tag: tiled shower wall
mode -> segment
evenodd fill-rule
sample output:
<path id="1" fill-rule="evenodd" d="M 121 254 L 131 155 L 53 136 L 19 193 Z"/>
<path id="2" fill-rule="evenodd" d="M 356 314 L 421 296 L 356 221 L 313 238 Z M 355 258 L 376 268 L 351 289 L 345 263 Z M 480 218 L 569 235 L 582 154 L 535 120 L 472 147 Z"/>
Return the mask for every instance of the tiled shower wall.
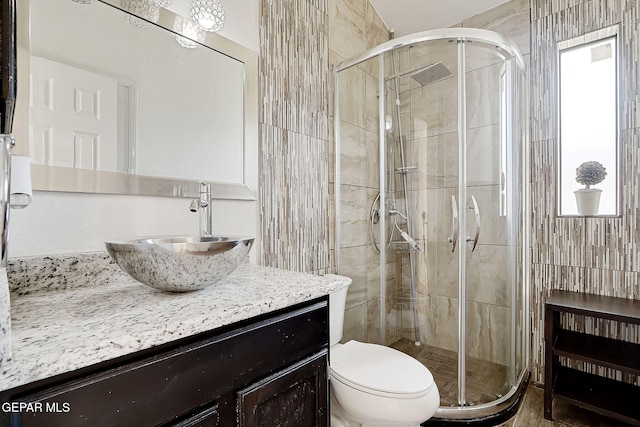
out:
<path id="1" fill-rule="evenodd" d="M 440 61 L 453 73 L 451 77 L 422 86 L 408 78 L 401 105 L 407 105 L 407 140 L 412 164 L 417 164 L 419 172 L 411 175 L 410 191 L 415 233 L 420 237 L 426 236 L 426 254 L 417 255 L 417 282 L 420 295 L 421 341 L 440 348 L 457 351 L 458 343 L 458 253 L 465 245 L 453 252 L 448 239 L 451 234 L 451 196 L 457 196 L 458 177 L 457 88 L 457 47 L 445 41 L 410 48 L 405 63 L 414 63 L 413 68 Z M 467 356 L 506 365 L 509 361 L 511 280 L 507 268 L 511 254 L 507 245 L 507 220 L 499 212 L 500 148 L 499 114 L 501 61 L 486 46 L 469 43 L 466 51 L 468 197 L 475 196 L 479 205 L 482 232 L 476 250 L 472 253 L 467 249 L 467 311 L 466 334 Z M 527 62 L 529 51 L 529 0 L 512 0 L 500 6 L 461 22 L 455 26 L 489 29 L 503 34 L 516 43 Z M 471 233 L 474 225 L 471 219 L 461 233 Z M 405 273 L 402 277 L 402 288 L 408 287 L 409 279 Z M 409 271 L 405 255 L 404 271 Z"/>
<path id="2" fill-rule="evenodd" d="M 637 127 L 640 122 L 640 3 L 636 0 L 531 0 L 531 61 L 530 80 L 531 114 L 532 280 L 532 379 L 537 382 L 544 382 L 544 301 L 553 288 L 628 298 L 640 299 L 640 134 Z M 622 197 L 621 218 L 557 218 L 556 213 L 556 145 L 557 67 L 556 42 L 615 24 L 621 24 L 620 42 L 621 46 L 620 77 L 620 140 Z M 571 327 L 602 335 L 640 342 L 639 328 L 620 327 L 604 322 L 593 323 L 586 318 L 564 319 Z"/>
<path id="3" fill-rule="evenodd" d="M 640 7 L 636 0 L 530 0 L 531 34 L 530 82 L 531 116 L 531 177 L 532 333 L 532 368 L 534 381 L 543 383 L 543 302 L 552 289 L 565 289 L 640 299 L 640 134 L 637 128 L 640 121 L 640 71 L 637 65 L 640 57 Z M 261 143 L 260 200 L 262 210 L 262 264 L 303 271 L 323 272 L 333 266 L 332 170 L 332 75 L 330 65 L 384 41 L 386 30 L 367 0 L 284 0 L 276 2 L 261 0 L 260 24 Z M 555 78 L 555 42 L 616 23 L 621 23 L 623 44 L 621 85 L 622 199 L 622 218 L 557 218 L 555 214 Z M 460 25 L 486 28 L 504 33 L 516 40 L 524 52 L 528 51 L 528 29 L 525 24 L 515 28 L 508 12 L 515 13 L 514 1 L 468 20 Z M 365 284 L 354 288 L 347 317 L 348 336 L 359 337 L 367 329 L 368 307 L 376 302 L 368 297 L 373 291 Z M 638 329 L 586 324 L 584 319 L 576 319 L 576 326 L 640 342 Z M 365 265 L 366 255 L 358 257 Z"/>
<path id="4" fill-rule="evenodd" d="M 402 118 L 408 165 L 418 166 L 417 171 L 408 176 L 415 229 L 409 233 L 424 246 L 425 237 L 428 261 L 424 254 L 416 254 L 420 306 L 418 310 L 420 341 L 454 351 L 457 347 L 457 323 L 456 274 L 447 272 L 458 267 L 450 258 L 450 245 L 446 243 L 451 224 L 449 203 L 452 186 L 443 181 L 458 183 L 454 175 L 449 177 L 451 165 L 444 158 L 443 147 L 456 146 L 455 122 L 456 88 L 456 48 L 447 41 L 403 49 L 395 60 L 401 74 L 425 64 L 444 61 L 454 74 L 450 79 L 421 87 L 408 77 L 400 79 Z M 380 294 L 379 285 L 379 255 L 374 249 L 370 231 L 370 208 L 378 192 L 378 101 L 377 58 L 341 72 L 340 96 L 341 168 L 341 233 L 340 250 L 341 272 L 354 279 L 348 302 L 347 320 L 350 327 L 348 337 L 378 342 Z M 469 289 L 478 291 L 470 294 L 469 355 L 505 364 L 509 353 L 505 348 L 491 343 L 507 343 L 508 311 L 500 301 L 505 299 L 505 280 L 500 280 L 500 267 L 506 264 L 504 247 L 490 239 L 488 228 L 495 228 L 495 224 L 487 222 L 484 236 L 475 258 L 483 281 Z M 413 320 L 408 307 L 408 292 L 404 292 L 410 282 L 407 247 L 395 233 L 398 244 L 393 244 L 387 252 L 387 340 L 393 342 L 401 335 L 413 339 Z M 457 25 L 480 27 L 499 31 L 516 41 L 526 56 L 529 48 L 529 0 L 514 0 Z M 392 171 L 399 166 L 394 89 L 392 81 L 387 88 L 388 111 L 393 125 L 388 133 L 396 142 L 388 142 L 388 184 L 393 179 L 398 190 L 402 188 L 402 179 Z M 489 141 L 496 118 L 487 116 L 488 106 L 479 106 L 470 113 L 477 129 L 473 132 L 474 159 Z M 470 79 L 470 105 L 485 101 L 490 104 L 494 101 L 485 97 L 488 92 L 480 94 L 480 88 L 487 84 L 487 71 L 494 71 L 484 63 Z M 404 193 L 396 190 L 394 198 L 400 211 L 404 211 Z M 485 194 L 487 186 L 481 181 L 475 192 Z M 429 122 L 429 139 L 422 129 Z M 385 65 L 391 67 L 392 57 L 386 56 Z M 442 269 L 436 269 L 436 256 L 440 259 Z M 434 165 L 443 160 L 446 164 L 431 169 Z M 453 107 L 438 110 L 437 105 Z M 456 158 L 457 150 L 448 153 Z M 490 202 L 479 200 L 484 207 Z M 404 220 L 400 220 L 400 226 L 404 228 Z M 501 287 L 501 292 L 491 291 Z"/>
<path id="5" fill-rule="evenodd" d="M 368 0 L 262 0 L 260 10 L 260 186 L 262 243 L 262 264 L 293 270 L 321 273 L 329 272 L 334 267 L 333 254 L 334 213 L 333 192 L 333 64 L 357 54 L 388 39 L 388 31 Z M 345 338 L 359 338 L 366 329 L 367 307 L 367 293 L 358 277 L 354 277 L 354 284 L 350 289 Z M 364 112 L 346 110 L 342 112 L 355 117 Z M 358 268 L 366 269 L 366 261 L 357 259 Z M 355 192 L 366 191 L 363 187 L 354 186 Z M 367 165 L 354 164 L 355 169 Z"/>
<path id="6" fill-rule="evenodd" d="M 378 84 L 377 75 L 377 61 L 368 61 L 341 74 L 339 86 L 340 96 L 341 166 L 340 171 L 341 179 L 340 194 L 341 218 L 338 224 L 334 224 L 334 212 L 331 219 L 333 234 L 337 225 L 341 231 L 341 241 L 335 244 L 340 258 L 340 273 L 350 277 L 353 281 L 348 293 L 343 340 L 354 339 L 379 343 L 379 310 L 380 306 L 379 257 L 374 249 L 369 229 L 369 210 L 378 190 L 379 184 L 377 177 L 378 165 L 377 132 L 378 128 L 377 101 Z M 389 40 L 389 32 L 368 0 L 342 1 L 331 1 L 330 26 L 330 63 L 335 64 Z M 334 93 L 333 89 L 330 97 L 333 107 Z M 332 125 L 335 116 L 331 110 Z M 335 160 L 332 154 L 331 163 Z M 333 183 L 334 174 L 330 178 Z"/>

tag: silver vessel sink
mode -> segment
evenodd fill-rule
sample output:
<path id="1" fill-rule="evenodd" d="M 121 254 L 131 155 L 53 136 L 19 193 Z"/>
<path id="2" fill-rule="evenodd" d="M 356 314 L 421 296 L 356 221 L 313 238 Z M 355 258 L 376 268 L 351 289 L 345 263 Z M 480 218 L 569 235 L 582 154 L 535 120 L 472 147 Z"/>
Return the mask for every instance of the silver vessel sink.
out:
<path id="1" fill-rule="evenodd" d="M 254 242 L 254 238 L 218 237 L 199 237 L 178 236 L 174 237 L 160 237 L 140 238 L 122 241 L 105 241 L 107 251 L 119 266 L 135 279 L 144 284 L 160 290 L 172 292 L 187 292 L 201 289 L 214 284 L 225 278 L 239 265 L 249 252 Z"/>

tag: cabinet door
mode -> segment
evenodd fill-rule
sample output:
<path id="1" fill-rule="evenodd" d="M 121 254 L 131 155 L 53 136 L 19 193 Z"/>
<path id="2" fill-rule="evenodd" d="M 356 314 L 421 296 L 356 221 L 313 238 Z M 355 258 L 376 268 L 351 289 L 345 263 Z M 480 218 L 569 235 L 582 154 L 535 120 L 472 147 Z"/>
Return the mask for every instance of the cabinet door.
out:
<path id="1" fill-rule="evenodd" d="M 327 352 L 323 351 L 248 387 L 238 392 L 238 402 L 239 424 L 243 427 L 323 427 L 328 425 L 327 417 L 328 403 Z"/>

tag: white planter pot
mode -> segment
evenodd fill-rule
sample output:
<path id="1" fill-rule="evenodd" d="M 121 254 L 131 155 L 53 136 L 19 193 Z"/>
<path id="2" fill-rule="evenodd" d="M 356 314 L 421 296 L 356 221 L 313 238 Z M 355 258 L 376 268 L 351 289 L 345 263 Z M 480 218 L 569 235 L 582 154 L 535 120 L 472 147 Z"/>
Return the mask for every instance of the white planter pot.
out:
<path id="1" fill-rule="evenodd" d="M 574 192 L 576 199 L 577 207 L 579 215 L 585 216 L 596 215 L 598 214 L 599 204 L 600 199 L 602 190 L 598 189 L 580 189 Z"/>

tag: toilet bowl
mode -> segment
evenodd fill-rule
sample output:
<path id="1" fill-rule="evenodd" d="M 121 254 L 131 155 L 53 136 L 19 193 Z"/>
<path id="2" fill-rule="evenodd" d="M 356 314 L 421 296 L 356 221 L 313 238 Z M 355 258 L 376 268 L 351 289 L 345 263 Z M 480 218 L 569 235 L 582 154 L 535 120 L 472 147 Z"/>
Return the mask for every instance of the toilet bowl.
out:
<path id="1" fill-rule="evenodd" d="M 330 361 L 331 413 L 332 427 L 415 427 L 432 416 L 438 408 L 440 403 L 439 391 L 429 370 L 415 359 L 397 350 L 381 345 L 351 341 L 340 345 L 348 286 L 340 291 L 330 294 Z M 349 285 L 352 279 L 342 276 L 328 275 Z"/>

